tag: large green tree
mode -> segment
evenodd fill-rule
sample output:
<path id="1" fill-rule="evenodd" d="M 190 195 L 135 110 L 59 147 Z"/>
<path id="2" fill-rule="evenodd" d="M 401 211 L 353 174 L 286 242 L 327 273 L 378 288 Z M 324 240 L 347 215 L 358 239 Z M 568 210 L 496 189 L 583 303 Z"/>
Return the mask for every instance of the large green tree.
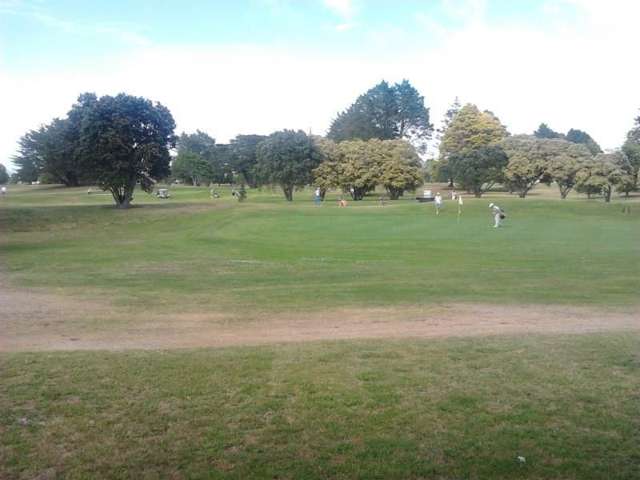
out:
<path id="1" fill-rule="evenodd" d="M 546 183 L 555 183 L 558 187 L 560 193 L 561 199 L 565 199 L 571 190 L 576 186 L 580 172 L 589 162 L 592 158 L 592 154 L 586 145 L 579 143 L 573 143 L 560 139 L 546 141 L 548 155 L 546 160 L 547 164 L 545 177 Z"/>
<path id="2" fill-rule="evenodd" d="M 485 150 L 479 155 L 473 155 L 474 151 L 497 145 L 508 136 L 508 132 L 495 115 L 488 111 L 481 111 L 474 104 L 467 104 L 456 113 L 442 137 L 439 149 L 440 153 L 438 166 L 440 179 L 444 180 L 443 175 L 450 180 L 452 186 L 454 178 L 468 178 L 470 170 L 464 166 L 465 159 L 472 163 L 477 163 L 481 158 L 488 159 L 487 154 L 492 152 L 496 154 L 496 150 Z M 453 156 L 456 156 L 455 168 L 461 168 L 464 173 L 455 172 L 454 165 L 450 161 Z"/>
<path id="3" fill-rule="evenodd" d="M 258 145 L 256 171 L 260 180 L 267 183 L 280 185 L 287 201 L 292 201 L 294 189 L 303 187 L 313 182 L 313 170 L 318 167 L 321 161 L 321 154 L 313 140 L 302 131 L 284 130 L 270 135 Z"/>
<path id="4" fill-rule="evenodd" d="M 480 111 L 477 106 L 470 104 L 466 104 L 455 116 L 443 136 L 440 148 L 440 158 L 445 159 L 452 155 L 464 155 L 476 149 L 489 146 L 496 145 L 509 135 L 506 129 L 495 115 L 487 111 Z"/>
<path id="5" fill-rule="evenodd" d="M 414 147 L 406 141 L 402 140 L 390 140 L 382 141 L 373 139 L 368 142 L 369 155 L 377 159 L 378 167 L 378 183 L 386 189 L 389 195 L 390 199 L 394 200 L 403 195 L 405 191 L 413 190 L 422 183 L 421 166 L 420 159 Z"/>
<path id="6" fill-rule="evenodd" d="M 237 135 L 230 143 L 230 150 L 235 171 L 242 175 L 248 185 L 252 188 L 258 187 L 258 179 L 256 174 L 257 156 L 257 151 L 259 143 L 266 139 L 266 136 L 260 135 Z"/>
<path id="7" fill-rule="evenodd" d="M 640 116 L 635 119 L 634 127 L 628 132 L 626 140 L 622 148 L 623 151 L 627 157 L 631 168 L 631 173 L 634 189 L 638 189 L 639 185 L 640 159 Z"/>
<path id="8" fill-rule="evenodd" d="M 341 141 L 338 145 L 341 160 L 340 167 L 339 185 L 342 190 L 349 193 L 354 201 L 362 200 L 367 192 L 374 190 L 379 180 L 379 170 L 380 164 L 372 154 L 367 142 L 362 140 Z"/>
<path id="9" fill-rule="evenodd" d="M 451 170 L 454 174 L 453 180 L 465 190 L 472 193 L 478 198 L 495 184 L 503 181 L 504 175 L 503 170 L 507 166 L 508 162 L 507 156 L 501 146 L 497 145 L 490 145 L 471 150 L 458 154 L 451 155 L 448 160 Z"/>
<path id="10" fill-rule="evenodd" d="M 170 161 L 169 148 L 174 148 L 176 139 L 174 134 L 175 122 L 169 110 L 164 106 L 144 98 L 121 94 L 114 96 L 104 96 L 97 100 L 95 104 L 87 113 L 82 121 L 81 140 L 83 153 L 98 185 L 111 193 L 118 208 L 129 208 L 135 187 L 138 182 L 144 191 L 151 192 L 156 180 L 167 177 L 170 172 Z"/>
<path id="11" fill-rule="evenodd" d="M 86 93 L 79 96 L 77 101 L 70 110 L 66 118 L 56 118 L 49 124 L 42 126 L 38 129 L 29 131 L 19 141 L 19 153 L 13 160 L 18 166 L 18 176 L 22 181 L 29 182 L 35 181 L 41 176 L 46 176 L 50 181 L 68 186 L 77 186 L 85 182 L 91 181 L 92 171 L 86 167 L 80 143 L 80 133 L 82 122 L 86 114 L 93 106 L 97 100 L 95 94 Z"/>
<path id="12" fill-rule="evenodd" d="M 35 136 L 37 147 L 42 160 L 40 174 L 48 177 L 52 183 L 61 183 L 67 186 L 72 187 L 80 185 L 83 178 L 89 174 L 83 167 L 82 158 L 79 152 L 79 125 L 75 125 L 68 119 L 56 119 L 48 125 L 38 130 Z"/>
<path id="13" fill-rule="evenodd" d="M 37 130 L 30 130 L 21 137 L 18 142 L 18 153 L 11 159 L 17 168 L 16 173 L 16 179 L 21 182 L 30 183 L 37 180 L 42 171 L 44 161 L 40 152 L 39 143 L 39 136 Z"/>
<path id="14" fill-rule="evenodd" d="M 213 181 L 219 168 L 216 152 L 216 143 L 215 139 L 205 132 L 197 129 L 195 133 L 189 133 L 183 132 L 177 139 L 176 145 L 178 154 L 172 162 L 171 168 L 173 176 L 191 184 L 196 186 L 206 182 Z"/>
<path id="15" fill-rule="evenodd" d="M 406 139 L 420 149 L 424 149 L 431 136 L 433 129 L 429 117 L 429 110 L 424 103 L 424 99 L 408 80 L 390 86 L 385 80 L 358 97 L 356 101 L 347 109 L 339 114 L 332 123 L 327 136 L 337 142 L 356 139 L 367 140 L 374 138 L 382 140 L 399 139 Z"/>
<path id="16" fill-rule="evenodd" d="M 421 161 L 414 147 L 406 140 L 381 140 L 377 139 L 344 141 L 337 144 L 328 139 L 317 137 L 314 140 L 322 154 L 322 163 L 314 171 L 314 184 L 320 188 L 322 195 L 327 189 L 338 187 L 349 193 L 354 200 L 361 200 L 379 184 L 386 189 L 391 199 L 397 199 L 408 190 L 413 190 L 422 182 Z"/>
<path id="17" fill-rule="evenodd" d="M 570 142 L 578 144 L 583 144 L 589 150 L 592 155 L 596 155 L 603 152 L 598 143 L 586 132 L 578 129 L 571 129 L 566 133 L 565 139 Z"/>
<path id="18" fill-rule="evenodd" d="M 442 154 L 439 159 L 434 159 L 430 160 L 429 169 L 430 175 L 432 179 L 438 182 L 448 182 L 451 187 L 453 186 L 453 182 L 452 173 L 449 168 L 448 159 Z M 445 134 L 456 116 L 462 107 L 458 97 L 457 96 L 445 113 L 441 125 L 436 134 L 436 139 L 438 143 L 438 149 L 442 141 Z"/>
<path id="19" fill-rule="evenodd" d="M 238 182 L 242 184 L 246 181 L 246 177 L 238 178 L 240 172 L 234 172 L 234 158 L 232 148 L 230 144 L 216 144 L 215 149 L 214 160 L 212 164 L 212 174 L 211 181 L 218 183 L 231 183 Z"/>
<path id="20" fill-rule="evenodd" d="M 538 128 L 533 134 L 534 137 L 542 139 L 560 139 L 564 138 L 564 135 L 551 129 L 546 123 L 541 123 Z"/>
<path id="21" fill-rule="evenodd" d="M 0 185 L 3 185 L 9 182 L 10 178 L 6 168 L 3 164 L 0 164 Z"/>
<path id="22" fill-rule="evenodd" d="M 558 154 L 558 142 L 562 140 L 542 138 L 526 135 L 516 135 L 503 140 L 503 148 L 509 160 L 505 173 L 506 182 L 511 191 L 517 192 L 521 198 L 525 198 L 528 193 L 548 172 L 550 158 Z"/>
<path id="23" fill-rule="evenodd" d="M 215 139 L 205 132 L 196 129 L 196 132 L 190 134 L 183 132 L 177 139 L 176 145 L 178 154 L 184 153 L 188 153 L 197 155 L 208 162 L 213 157 L 216 144 Z"/>
<path id="24" fill-rule="evenodd" d="M 314 169 L 313 174 L 315 186 L 320 189 L 320 196 L 323 201 L 327 190 L 338 187 L 340 183 L 341 167 L 341 157 L 339 149 L 336 143 L 327 138 L 319 136 L 313 136 L 312 138 L 321 156 L 321 162 L 319 166 Z"/>
<path id="25" fill-rule="evenodd" d="M 597 155 L 578 173 L 577 190 L 591 195 L 596 192 L 602 194 L 606 203 L 610 202 L 613 191 L 616 185 L 626 182 L 625 173 L 620 165 L 624 161 L 620 158 L 623 154 L 619 152 L 615 153 Z"/>
<path id="26" fill-rule="evenodd" d="M 209 181 L 212 177 L 212 171 L 210 163 L 199 155 L 189 151 L 181 152 L 173 159 L 171 166 L 171 172 L 173 176 L 191 185 L 198 186 L 205 182 Z"/>

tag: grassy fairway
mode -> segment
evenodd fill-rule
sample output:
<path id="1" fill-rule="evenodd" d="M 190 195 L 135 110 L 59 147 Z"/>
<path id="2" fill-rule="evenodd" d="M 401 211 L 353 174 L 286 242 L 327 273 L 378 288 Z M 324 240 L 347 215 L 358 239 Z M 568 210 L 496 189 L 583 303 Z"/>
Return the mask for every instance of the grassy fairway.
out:
<path id="1" fill-rule="evenodd" d="M 640 332 L 633 328 L 615 332 L 608 322 L 603 334 L 501 336 L 420 340 L 357 340 L 199 350 L 28 352 L 0 353 L 0 478 L 181 478 L 580 479 L 640 479 Z M 392 321 L 428 305 L 467 303 L 470 329 L 483 304 L 531 305 L 536 311 L 555 303 L 554 312 L 598 311 L 621 306 L 632 318 L 640 300 L 640 202 L 630 200 L 631 213 L 623 213 L 620 201 L 608 205 L 598 201 L 549 199 L 543 190 L 525 201 L 505 196 L 466 200 L 460 222 L 451 201 L 437 218 L 431 206 L 404 200 L 381 206 L 372 199 L 339 209 L 332 200 L 317 208 L 305 193 L 288 205 L 274 192 L 250 192 L 248 201 L 239 205 L 227 192 L 220 200 L 210 200 L 206 189 L 177 188 L 168 202 L 137 194 L 141 207 L 125 211 L 114 210 L 107 195 L 87 195 L 85 189 L 33 188 L 12 188 L 0 205 L 0 335 L 46 337 L 43 346 L 61 324 L 80 338 L 102 328 L 144 336 L 169 327 L 179 319 L 222 315 L 220 322 L 208 324 L 209 335 L 218 335 L 222 324 L 251 324 L 284 317 L 320 322 L 341 307 L 368 315 L 370 306 L 395 315 Z M 486 204 L 496 200 L 509 214 L 505 229 L 493 230 Z M 12 304 L 18 321 L 2 316 L 2 299 Z M 36 306 L 21 311 L 21 301 Z M 430 326 L 419 314 L 414 321 Z M 143 323 L 158 317 L 165 323 Z"/>
<path id="2" fill-rule="evenodd" d="M 217 309 L 241 313 L 256 310 L 322 309 L 331 306 L 358 306 L 438 303 L 443 302 L 488 302 L 626 305 L 637 302 L 640 289 L 640 204 L 624 215 L 619 204 L 579 201 L 498 199 L 510 215 L 504 229 L 492 230 L 486 200 L 467 199 L 460 224 L 452 202 L 437 219 L 431 206 L 403 200 L 383 207 L 370 200 L 339 210 L 332 201 L 318 208 L 303 194 L 290 206 L 270 192 L 250 195 L 250 200 L 242 206 L 231 200 L 210 201 L 206 189 L 181 189 L 166 203 L 138 194 L 151 204 L 124 213 L 108 207 L 109 196 L 90 196 L 78 189 L 16 193 L 3 201 L 3 254 L 13 282 L 30 286 L 56 287 L 72 294 L 107 299 L 119 305 L 163 311 Z"/>
<path id="3" fill-rule="evenodd" d="M 636 335 L 586 335 L 516 339 L 325 343 L 262 348 L 168 352 L 17 354 L 3 359 L 0 396 L 1 461 L 0 478 L 32 478 L 43 472 L 65 478 L 323 478 L 400 479 L 423 478 L 635 479 L 640 475 L 640 401 L 640 337 Z"/>

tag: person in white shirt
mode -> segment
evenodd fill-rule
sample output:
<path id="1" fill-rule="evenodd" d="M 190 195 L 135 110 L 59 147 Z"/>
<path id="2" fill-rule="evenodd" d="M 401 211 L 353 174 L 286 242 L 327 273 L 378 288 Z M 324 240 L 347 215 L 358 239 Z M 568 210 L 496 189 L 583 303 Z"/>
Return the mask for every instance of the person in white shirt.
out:
<path id="1" fill-rule="evenodd" d="M 7 191 L 7 190 L 5 186 L 2 186 L 0 190 L 0 193 L 3 195 L 5 195 Z"/>
<path id="2" fill-rule="evenodd" d="M 436 211 L 436 215 L 439 215 L 441 209 L 443 205 L 443 202 L 441 194 L 438 192 L 437 192 L 434 200 Z"/>
<path id="3" fill-rule="evenodd" d="M 506 217 L 503 210 L 500 207 L 493 203 L 490 203 L 489 206 L 491 210 L 493 218 L 494 218 L 494 228 L 499 228 L 503 219 Z"/>

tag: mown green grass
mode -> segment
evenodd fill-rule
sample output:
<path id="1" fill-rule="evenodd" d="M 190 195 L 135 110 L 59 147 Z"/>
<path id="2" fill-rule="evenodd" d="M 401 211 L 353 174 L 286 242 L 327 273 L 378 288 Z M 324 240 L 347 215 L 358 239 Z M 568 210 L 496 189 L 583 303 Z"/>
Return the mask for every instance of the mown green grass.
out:
<path id="1" fill-rule="evenodd" d="M 592 335 L 540 336 L 431 340 L 325 342 L 248 348 L 139 352 L 10 353 L 0 355 L 0 478 L 245 478 L 630 479 L 640 478 L 640 337 L 637 333 Z M 381 207 L 374 198 L 339 210 L 334 195 L 321 207 L 314 206 L 307 191 L 289 205 L 272 191 L 250 192 L 248 201 L 239 205 L 224 188 L 221 200 L 210 200 L 207 189 L 177 188 L 168 202 L 137 194 L 139 207 L 124 212 L 113 209 L 108 195 L 86 195 L 86 189 L 13 188 L 0 202 L 0 261 L 10 283 L 65 293 L 75 298 L 95 298 L 118 305 L 118 326 L 160 311 L 222 311 L 240 316 L 258 311 L 324 310 L 337 306 L 395 306 L 449 302 L 560 304 L 606 306 L 637 305 L 640 288 L 640 203 L 631 200 L 631 214 L 623 213 L 620 203 L 579 200 L 553 201 L 544 189 L 525 201 L 498 194 L 482 200 L 467 199 L 460 222 L 451 202 L 437 219 L 431 206 L 404 200 Z M 493 230 L 486 203 L 497 199 L 510 216 L 503 230 Z"/>
<path id="2" fill-rule="evenodd" d="M 634 479 L 640 477 L 640 335 L 601 334 L 578 336 L 436 340 L 428 341 L 337 342 L 252 348 L 163 352 L 14 354 L 2 356 L 0 400 L 0 477 L 7 478 L 83 478 L 222 478 L 501 479 Z"/>
<path id="3" fill-rule="evenodd" d="M 237 311 L 311 309 L 339 306 L 360 306 L 462 302 L 621 305 L 637 304 L 640 287 L 640 204 L 632 202 L 631 214 L 623 213 L 620 203 L 605 204 L 600 201 L 561 201 L 538 197 L 522 200 L 504 196 L 498 199 L 509 215 L 504 229 L 492 229 L 487 203 L 497 197 L 479 200 L 467 198 L 460 221 L 453 203 L 448 203 L 442 215 L 436 218 L 432 206 L 404 200 L 379 206 L 375 198 L 339 209 L 332 199 L 320 207 L 314 206 L 307 191 L 297 195 L 295 203 L 287 205 L 276 191 L 250 192 L 248 201 L 240 205 L 225 192 L 221 200 L 210 200 L 207 189 L 174 188 L 174 198 L 166 202 L 138 193 L 142 206 L 125 212 L 110 208 L 110 196 L 86 195 L 85 189 L 46 189 L 13 193 L 3 200 L 0 210 L 3 233 L 2 253 L 11 278 L 19 284 L 57 288 L 76 295 L 93 296 L 135 308 L 172 310 L 193 309 L 220 309 Z"/>

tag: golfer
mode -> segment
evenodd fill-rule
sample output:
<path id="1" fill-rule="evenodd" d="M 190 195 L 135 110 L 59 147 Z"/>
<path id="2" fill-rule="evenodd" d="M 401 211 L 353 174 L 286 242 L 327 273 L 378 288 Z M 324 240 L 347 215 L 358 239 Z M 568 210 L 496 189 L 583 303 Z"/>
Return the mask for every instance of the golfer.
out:
<path id="1" fill-rule="evenodd" d="M 494 219 L 494 228 L 499 228 L 501 224 L 502 220 L 504 220 L 506 217 L 503 210 L 500 207 L 493 203 L 490 203 L 489 206 Z"/>
<path id="2" fill-rule="evenodd" d="M 443 206 L 443 202 L 441 194 L 438 191 L 435 196 L 434 200 L 436 211 L 436 215 L 439 215 L 440 211 L 440 210 Z"/>

